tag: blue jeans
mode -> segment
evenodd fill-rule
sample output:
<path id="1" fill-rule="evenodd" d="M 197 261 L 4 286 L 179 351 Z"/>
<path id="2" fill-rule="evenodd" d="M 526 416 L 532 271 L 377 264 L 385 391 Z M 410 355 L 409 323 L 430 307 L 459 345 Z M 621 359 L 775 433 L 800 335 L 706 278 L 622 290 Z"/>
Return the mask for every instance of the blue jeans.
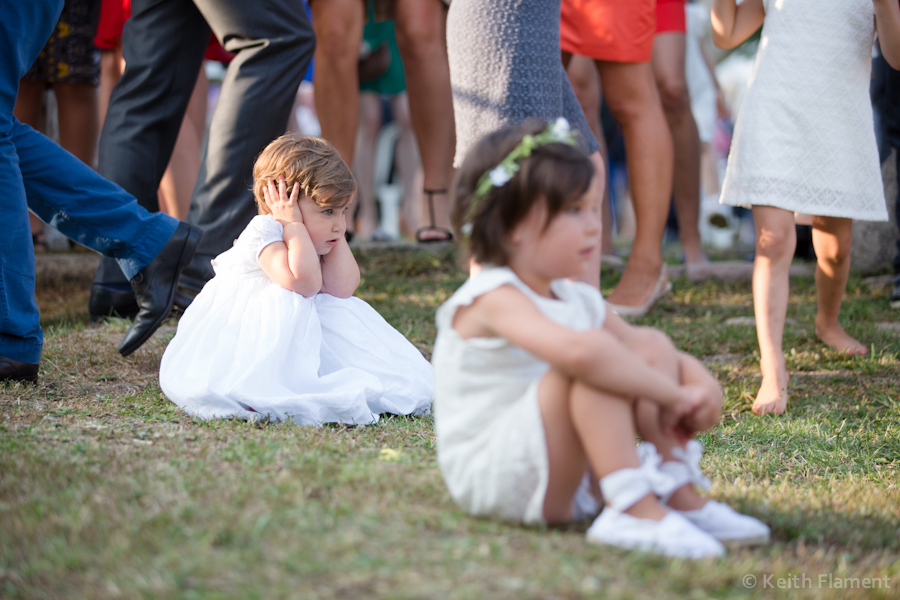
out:
<path id="1" fill-rule="evenodd" d="M 13 114 L 20 79 L 28 70 L 52 32 L 63 6 L 63 0 L 0 0 L 0 158 L 0 319 L 0 355 L 29 363 L 39 363 L 43 339 L 34 292 L 35 266 L 28 214 L 29 208 L 40 218 L 77 242 L 116 260 L 127 277 L 132 277 L 155 258 L 177 228 L 178 221 L 161 213 L 150 213 L 140 207 L 134 197 L 101 177 L 78 159 L 46 137 L 18 121 Z"/>

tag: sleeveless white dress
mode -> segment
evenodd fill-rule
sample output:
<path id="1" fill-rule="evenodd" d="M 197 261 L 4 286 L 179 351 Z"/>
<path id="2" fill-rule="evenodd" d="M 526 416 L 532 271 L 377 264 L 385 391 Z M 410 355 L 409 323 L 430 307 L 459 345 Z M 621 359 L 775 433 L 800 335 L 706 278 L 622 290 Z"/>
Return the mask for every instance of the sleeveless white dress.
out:
<path id="1" fill-rule="evenodd" d="M 452 327 L 456 310 L 471 303 L 480 296 L 504 285 L 511 285 L 529 297 L 547 318 L 578 331 L 601 327 L 606 315 L 604 302 L 598 290 L 586 284 L 560 280 L 552 281 L 552 290 L 557 299 L 549 299 L 536 294 L 508 268 L 490 267 L 466 282 L 436 313 L 437 335 L 432 360 L 435 369 L 436 387 L 434 407 L 438 462 L 451 495 L 469 514 L 496 517 L 528 523 L 541 523 L 549 472 L 545 436 L 537 398 L 538 383 L 549 369 L 549 364 L 501 338 L 461 338 Z"/>
<path id="2" fill-rule="evenodd" d="M 257 257 L 265 246 L 284 239 L 282 225 L 269 216 L 255 216 L 232 248 L 214 259 L 215 277 L 207 283 L 180 320 L 175 337 L 165 350 L 160 367 L 160 387 L 169 399 L 192 415 L 204 418 L 234 417 L 291 420 L 308 426 L 337 421 L 349 424 L 375 424 L 380 413 L 417 414 L 429 412 L 434 389 L 433 368 L 417 349 L 365 302 L 357 298 L 340 299 L 323 293 L 308 299 L 273 282 L 260 268 Z"/>
<path id="3" fill-rule="evenodd" d="M 733 206 L 770 205 L 799 213 L 877 221 L 888 219 L 875 137 L 869 92 L 872 50 L 875 33 L 873 0 L 763 0 L 766 13 L 759 47 L 749 85 L 737 122 L 720 202 Z"/>

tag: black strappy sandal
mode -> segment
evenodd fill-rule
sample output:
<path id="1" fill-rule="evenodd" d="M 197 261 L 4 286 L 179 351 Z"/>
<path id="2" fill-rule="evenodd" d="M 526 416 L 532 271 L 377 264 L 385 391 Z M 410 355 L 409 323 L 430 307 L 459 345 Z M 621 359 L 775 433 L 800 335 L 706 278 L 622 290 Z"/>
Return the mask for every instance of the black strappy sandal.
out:
<path id="1" fill-rule="evenodd" d="M 453 232 L 445 228 L 440 228 L 435 225 L 435 215 L 433 203 L 433 195 L 438 194 L 448 194 L 448 189 L 435 190 L 423 189 L 423 193 L 427 196 L 427 203 L 429 211 L 430 220 L 430 224 L 417 230 L 415 235 L 417 242 L 423 244 L 453 241 Z M 423 237 L 423 233 L 437 234 L 433 236 Z"/>

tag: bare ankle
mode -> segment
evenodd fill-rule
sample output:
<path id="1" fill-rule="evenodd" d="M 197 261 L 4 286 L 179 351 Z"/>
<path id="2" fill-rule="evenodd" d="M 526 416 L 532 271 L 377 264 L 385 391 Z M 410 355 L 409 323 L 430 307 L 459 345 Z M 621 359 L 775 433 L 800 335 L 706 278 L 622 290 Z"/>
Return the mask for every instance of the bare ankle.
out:
<path id="1" fill-rule="evenodd" d="M 665 517 L 668 511 L 664 508 L 653 494 L 649 494 L 622 512 L 637 518 L 659 521 Z"/>
<path id="2" fill-rule="evenodd" d="M 696 487 L 692 483 L 688 483 L 677 490 L 671 495 L 667 502 L 668 506 L 676 510 L 683 511 L 690 511 L 700 509 L 706 504 L 707 500 L 702 497 L 697 491 Z"/>

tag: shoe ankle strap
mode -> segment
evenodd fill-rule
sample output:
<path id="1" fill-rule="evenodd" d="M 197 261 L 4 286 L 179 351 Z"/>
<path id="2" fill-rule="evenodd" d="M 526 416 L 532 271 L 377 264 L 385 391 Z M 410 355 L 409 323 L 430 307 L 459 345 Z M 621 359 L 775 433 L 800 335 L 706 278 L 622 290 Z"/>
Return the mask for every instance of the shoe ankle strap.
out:
<path id="1" fill-rule="evenodd" d="M 660 465 L 660 469 L 674 480 L 675 485 L 668 493 L 660 498 L 666 503 L 673 492 L 686 484 L 691 483 L 703 489 L 709 489 L 711 483 L 709 479 L 703 475 L 700 465 L 703 453 L 703 448 L 701 443 L 695 440 L 690 440 L 684 449 L 680 448 L 673 448 L 672 453 L 678 460 L 665 462 Z"/>
<path id="2" fill-rule="evenodd" d="M 674 490 L 672 478 L 659 469 L 660 459 L 653 444 L 646 443 L 639 445 L 638 452 L 642 467 L 621 469 L 610 474 L 600 480 L 600 486 L 606 504 L 618 511 L 625 511 L 651 492 L 657 495 L 669 493 Z"/>

